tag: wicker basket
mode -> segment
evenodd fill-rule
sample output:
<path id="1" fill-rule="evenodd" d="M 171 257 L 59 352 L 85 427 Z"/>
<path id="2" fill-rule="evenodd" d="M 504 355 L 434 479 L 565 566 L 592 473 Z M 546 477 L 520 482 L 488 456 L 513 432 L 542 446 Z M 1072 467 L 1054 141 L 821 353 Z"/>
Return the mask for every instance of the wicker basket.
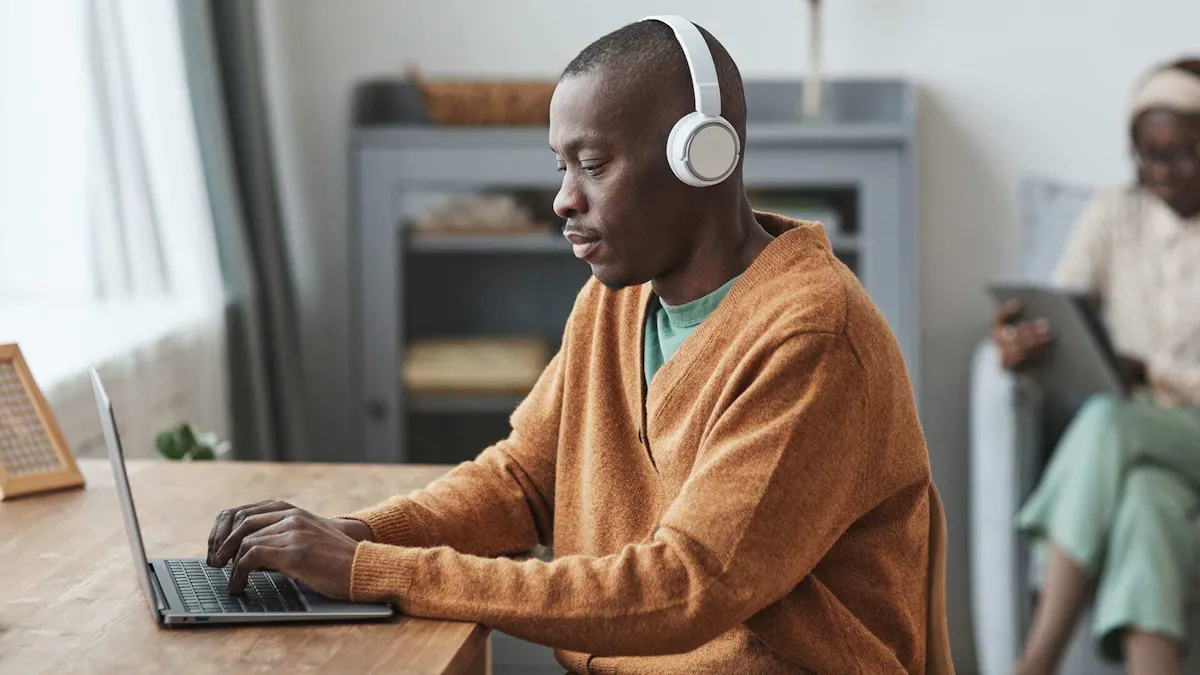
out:
<path id="1" fill-rule="evenodd" d="M 411 70 L 408 74 L 420 93 L 430 118 L 438 125 L 447 126 L 544 126 L 549 124 L 549 105 L 556 83 L 537 81 L 438 81 L 428 80 Z"/>

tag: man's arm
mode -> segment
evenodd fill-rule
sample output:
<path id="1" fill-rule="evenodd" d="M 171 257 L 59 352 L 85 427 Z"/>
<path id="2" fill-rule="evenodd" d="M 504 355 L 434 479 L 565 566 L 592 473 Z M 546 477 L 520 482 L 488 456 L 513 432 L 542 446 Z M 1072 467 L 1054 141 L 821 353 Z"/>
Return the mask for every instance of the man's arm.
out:
<path id="1" fill-rule="evenodd" d="M 298 529 L 320 532 L 313 545 L 329 547 L 365 541 L 416 547 L 448 546 L 465 553 L 495 555 L 525 552 L 551 537 L 557 440 L 563 389 L 562 350 L 544 370 L 533 390 L 512 415 L 513 431 L 509 438 L 485 450 L 476 460 L 462 464 L 425 489 L 340 518 L 321 518 L 285 502 L 266 501 L 220 511 L 208 540 L 208 565 L 222 566 L 232 560 L 236 563 L 255 542 Z M 348 596 L 348 568 L 343 574 L 333 562 L 307 570 L 313 583 L 326 583 L 325 592 Z M 288 545 L 295 549 L 303 540 L 299 536 Z M 337 578 L 322 579 L 327 574 Z"/>
<path id="2" fill-rule="evenodd" d="M 351 598 L 361 601 L 392 601 L 410 615 L 480 622 L 524 639 L 587 653 L 632 655 L 683 652 L 701 645 L 784 596 L 807 575 L 864 510 L 862 488 L 874 437 L 866 402 L 867 377 L 842 335 L 807 334 L 790 337 L 777 346 L 722 415 L 698 451 L 693 473 L 651 537 L 604 557 L 572 556 L 550 561 L 474 557 L 448 548 L 421 549 L 364 542 L 358 545 L 351 573 Z"/>
<path id="3" fill-rule="evenodd" d="M 422 547 L 446 546 L 464 553 L 485 556 L 524 553 L 539 543 L 548 544 L 552 533 L 553 499 L 557 445 L 564 375 L 562 351 L 546 367 L 534 388 L 512 416 L 513 431 L 508 438 L 484 450 L 475 460 L 461 464 L 436 482 L 406 496 L 394 498 L 376 506 L 343 516 L 367 524 L 374 542 L 401 546 Z"/>

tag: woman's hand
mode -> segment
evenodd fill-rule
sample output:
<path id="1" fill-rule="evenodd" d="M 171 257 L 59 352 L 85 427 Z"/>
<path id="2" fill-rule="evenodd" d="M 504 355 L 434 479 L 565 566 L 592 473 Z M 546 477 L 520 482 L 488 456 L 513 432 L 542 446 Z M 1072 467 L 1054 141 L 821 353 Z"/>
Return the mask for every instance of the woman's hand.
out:
<path id="1" fill-rule="evenodd" d="M 1002 365 L 1008 370 L 1013 371 L 1026 367 L 1044 356 L 1053 340 L 1049 324 L 1044 318 L 1033 321 L 1019 321 L 1021 307 L 1016 301 L 1010 301 L 999 308 L 995 316 L 992 332 L 992 338 L 1000 351 Z"/>
<path id="2" fill-rule="evenodd" d="M 1149 376 L 1146 383 L 1153 398 L 1160 406 L 1171 408 L 1190 405 L 1190 399 L 1186 392 L 1182 391 L 1174 384 L 1165 378 Z"/>

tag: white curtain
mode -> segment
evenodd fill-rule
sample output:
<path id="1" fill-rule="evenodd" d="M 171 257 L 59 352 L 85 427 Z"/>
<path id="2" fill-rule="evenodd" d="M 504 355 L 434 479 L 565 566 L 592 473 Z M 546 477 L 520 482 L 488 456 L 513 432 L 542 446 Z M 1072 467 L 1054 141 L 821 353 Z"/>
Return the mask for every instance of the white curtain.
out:
<path id="1" fill-rule="evenodd" d="M 153 455 L 153 436 L 159 430 L 185 421 L 227 437 L 229 416 L 224 293 L 214 237 L 213 219 L 186 75 L 176 2 L 157 0 L 0 0 L 0 342 L 18 342 L 73 449 L 83 455 L 103 452 L 85 367 L 97 364 L 112 397 L 130 456 Z"/>
<path id="2" fill-rule="evenodd" d="M 91 109 L 82 2 L 43 2 L 19 0 L 0 2 L 0 220 L 0 300 L 27 297 L 80 297 L 88 294 L 92 272 L 90 248 L 87 244 L 89 131 L 84 119 Z"/>
<path id="3" fill-rule="evenodd" d="M 0 273 L 0 300 L 76 301 L 163 298 L 200 307 L 220 307 L 222 290 L 211 222 L 184 69 L 175 3 L 137 0 L 4 0 L 0 5 Z"/>

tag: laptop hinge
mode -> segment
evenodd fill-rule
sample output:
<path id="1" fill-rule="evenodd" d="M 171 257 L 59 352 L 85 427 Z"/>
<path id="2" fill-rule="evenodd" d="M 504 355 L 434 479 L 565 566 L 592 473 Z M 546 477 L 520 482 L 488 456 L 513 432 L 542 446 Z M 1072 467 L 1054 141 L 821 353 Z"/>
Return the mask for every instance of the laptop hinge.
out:
<path id="1" fill-rule="evenodd" d="M 147 563 L 149 574 L 157 608 L 160 613 L 166 612 L 169 606 L 166 600 L 165 594 L 161 586 L 153 564 Z"/>

